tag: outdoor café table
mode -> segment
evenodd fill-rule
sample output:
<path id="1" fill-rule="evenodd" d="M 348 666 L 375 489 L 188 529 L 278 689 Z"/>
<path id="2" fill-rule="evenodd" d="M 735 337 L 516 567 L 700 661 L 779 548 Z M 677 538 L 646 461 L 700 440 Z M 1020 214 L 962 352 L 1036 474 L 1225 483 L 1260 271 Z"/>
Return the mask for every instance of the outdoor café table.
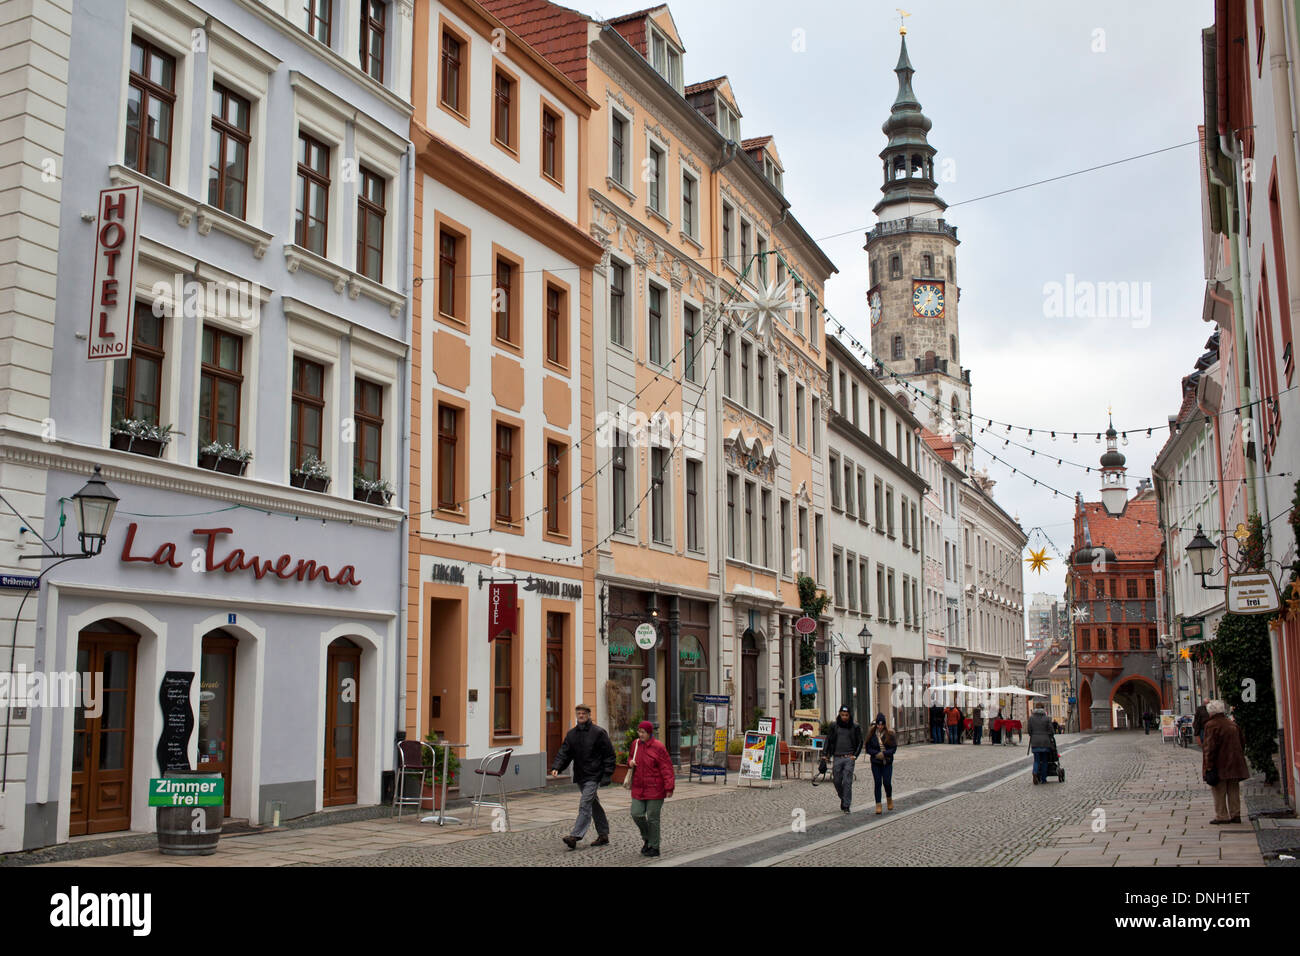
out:
<path id="1" fill-rule="evenodd" d="M 443 747 L 443 759 L 442 790 L 438 813 L 421 818 L 421 823 L 434 822 L 443 827 L 448 822 L 458 824 L 462 822 L 458 817 L 445 815 L 448 778 L 448 764 L 450 749 L 468 748 L 468 743 L 449 743 L 445 741 L 439 741 L 435 746 Z"/>
<path id="2" fill-rule="evenodd" d="M 1011 744 L 1011 734 L 1015 733 L 1019 739 L 1022 733 L 1022 726 L 1020 720 L 1003 720 L 1003 744 Z"/>
<path id="3" fill-rule="evenodd" d="M 793 746 L 789 748 L 794 766 L 796 779 L 801 779 L 803 766 L 807 764 L 811 770 L 815 765 L 821 750 L 810 746 Z"/>

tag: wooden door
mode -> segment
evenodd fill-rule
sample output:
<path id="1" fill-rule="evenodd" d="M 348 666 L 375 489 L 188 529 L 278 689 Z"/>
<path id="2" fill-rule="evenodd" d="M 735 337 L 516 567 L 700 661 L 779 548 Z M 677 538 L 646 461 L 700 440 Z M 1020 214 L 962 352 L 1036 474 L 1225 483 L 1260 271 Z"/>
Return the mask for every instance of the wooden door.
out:
<path id="1" fill-rule="evenodd" d="M 224 779 L 225 813 L 229 817 L 231 796 L 231 769 L 233 758 L 234 688 L 237 639 L 223 631 L 215 631 L 203 637 L 199 701 L 197 770 L 220 772 Z"/>
<path id="2" fill-rule="evenodd" d="M 742 665 L 741 670 L 742 732 L 753 725 L 758 696 L 758 653 L 757 643 L 751 632 L 747 631 L 742 640 Z"/>
<path id="3" fill-rule="evenodd" d="M 138 636 L 130 633 L 83 631 L 79 638 L 77 668 L 80 674 L 103 674 L 97 716 L 85 711 L 84 698 L 78 702 L 75 712 L 72 775 L 70 799 L 70 836 L 130 829 L 134 701 L 134 681 Z"/>
<path id="4" fill-rule="evenodd" d="M 327 655 L 326 710 L 323 805 L 327 806 L 350 804 L 357 802 L 359 703 L 361 648 L 343 637 L 330 644 Z"/>

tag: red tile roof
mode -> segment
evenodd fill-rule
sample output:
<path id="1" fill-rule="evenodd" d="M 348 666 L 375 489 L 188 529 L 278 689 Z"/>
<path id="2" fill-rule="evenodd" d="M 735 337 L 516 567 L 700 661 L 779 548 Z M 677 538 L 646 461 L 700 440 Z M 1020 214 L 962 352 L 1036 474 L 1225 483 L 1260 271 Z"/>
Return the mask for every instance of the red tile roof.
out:
<path id="1" fill-rule="evenodd" d="M 754 150 L 762 147 L 774 140 L 772 135 L 763 136 L 745 139 L 740 144 L 742 149 L 746 151 Z"/>
<path id="2" fill-rule="evenodd" d="M 479 0 L 481 5 L 532 46 L 556 68 L 582 89 L 587 90 L 587 31 L 590 18 L 578 12 L 545 0 Z"/>
<path id="3" fill-rule="evenodd" d="M 923 426 L 921 430 L 922 436 L 927 445 L 947 461 L 952 462 L 954 458 L 954 445 L 951 439 L 935 434 Z"/>
<path id="4" fill-rule="evenodd" d="M 724 75 L 716 78 L 686 85 L 685 90 L 686 94 L 715 89 L 719 87 L 728 78 Z"/>
<path id="5" fill-rule="evenodd" d="M 1093 547 L 1109 547 L 1119 561 L 1151 561 L 1159 555 L 1163 540 L 1158 523 L 1158 505 L 1153 496 L 1128 501 L 1124 513 L 1116 517 L 1111 516 L 1100 502 L 1084 502 L 1083 506 Z"/>

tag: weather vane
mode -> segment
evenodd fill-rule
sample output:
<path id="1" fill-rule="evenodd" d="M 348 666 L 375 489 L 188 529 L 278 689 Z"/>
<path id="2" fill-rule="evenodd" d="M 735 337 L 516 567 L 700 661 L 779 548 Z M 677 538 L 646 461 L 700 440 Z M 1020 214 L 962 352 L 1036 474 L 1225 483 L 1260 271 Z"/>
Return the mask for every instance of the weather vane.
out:
<path id="1" fill-rule="evenodd" d="M 904 22 L 904 18 L 909 17 L 911 14 L 905 11 L 900 8 L 896 8 L 900 18 L 900 35 L 905 36 L 907 32 L 906 27 Z"/>

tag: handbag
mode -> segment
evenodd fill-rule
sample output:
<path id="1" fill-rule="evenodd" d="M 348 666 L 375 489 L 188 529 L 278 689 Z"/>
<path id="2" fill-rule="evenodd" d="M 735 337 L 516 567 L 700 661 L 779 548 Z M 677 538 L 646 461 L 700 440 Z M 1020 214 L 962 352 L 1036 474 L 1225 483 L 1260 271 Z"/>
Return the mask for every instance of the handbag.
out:
<path id="1" fill-rule="evenodd" d="M 1212 767 L 1204 771 L 1204 780 L 1206 784 L 1212 787 L 1217 785 L 1220 782 L 1217 768 Z"/>
<path id="2" fill-rule="evenodd" d="M 632 785 L 632 778 L 635 770 L 635 766 L 630 766 L 623 782 L 624 789 L 630 789 Z M 639 740 L 634 742 L 631 760 L 635 762 L 639 746 Z"/>

